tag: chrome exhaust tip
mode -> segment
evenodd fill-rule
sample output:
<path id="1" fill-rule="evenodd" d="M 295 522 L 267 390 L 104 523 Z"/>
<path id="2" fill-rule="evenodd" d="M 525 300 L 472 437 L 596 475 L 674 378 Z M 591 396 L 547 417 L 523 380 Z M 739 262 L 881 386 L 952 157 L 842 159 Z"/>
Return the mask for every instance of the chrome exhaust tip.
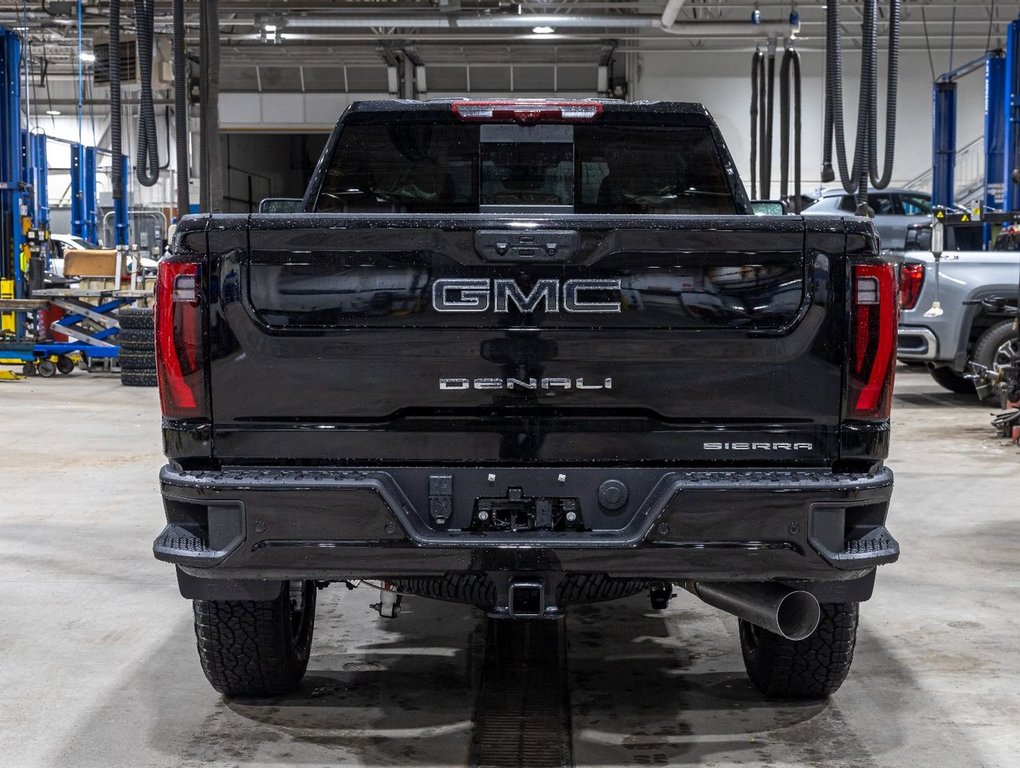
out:
<path id="1" fill-rule="evenodd" d="M 682 586 L 707 604 L 790 640 L 797 641 L 805 639 L 816 631 L 821 616 L 821 609 L 818 601 L 811 593 L 801 590 L 792 590 L 775 583 L 714 583 L 684 582 Z"/>

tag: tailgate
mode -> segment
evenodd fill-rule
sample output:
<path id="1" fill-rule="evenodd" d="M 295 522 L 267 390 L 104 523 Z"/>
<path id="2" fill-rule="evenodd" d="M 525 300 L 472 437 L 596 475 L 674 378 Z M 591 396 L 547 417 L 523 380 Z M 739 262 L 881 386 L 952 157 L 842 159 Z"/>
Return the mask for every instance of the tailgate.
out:
<path id="1" fill-rule="evenodd" d="M 654 462 L 824 463 L 836 456 L 845 329 L 844 233 L 837 225 L 813 221 L 809 232 L 801 218 L 549 216 L 528 220 L 483 216 L 320 216 L 251 218 L 248 231 L 209 233 L 214 265 L 211 317 L 211 394 L 216 458 L 226 462 L 298 461 L 363 465 L 379 462 L 507 463 Z"/>

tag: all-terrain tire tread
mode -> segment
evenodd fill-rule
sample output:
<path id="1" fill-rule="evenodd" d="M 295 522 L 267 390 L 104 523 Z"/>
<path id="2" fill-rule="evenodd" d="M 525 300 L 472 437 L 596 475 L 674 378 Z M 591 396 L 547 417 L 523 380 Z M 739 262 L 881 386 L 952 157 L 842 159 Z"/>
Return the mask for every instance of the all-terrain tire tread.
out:
<path id="1" fill-rule="evenodd" d="M 822 699 L 837 691 L 844 681 L 852 664 L 858 623 L 858 603 L 822 603 L 819 626 L 812 635 L 802 641 L 790 641 L 770 632 L 760 631 L 757 650 L 751 651 L 742 640 L 744 662 L 749 676 L 757 688 L 770 698 L 785 699 Z"/>
<path id="2" fill-rule="evenodd" d="M 304 676 L 308 661 L 308 648 L 293 649 L 290 626 L 289 593 L 285 588 L 277 599 L 266 601 L 194 601 L 194 620 L 198 651 L 203 671 L 214 689 L 226 696 L 267 697 L 282 695 L 293 690 Z M 310 604 L 306 601 L 305 609 L 314 611 L 314 588 Z"/>
<path id="3" fill-rule="evenodd" d="M 143 330 L 154 331 L 154 322 L 152 309 L 147 307 L 123 307 L 117 311 L 117 318 L 121 329 Z"/>
<path id="4" fill-rule="evenodd" d="M 603 573 L 594 574 L 568 574 L 559 585 L 558 600 L 561 605 L 583 604 L 624 598 L 648 590 L 650 582 L 638 579 L 614 579 Z"/>
<path id="5" fill-rule="evenodd" d="M 155 369 L 149 369 L 133 370 L 129 369 L 121 371 L 120 380 L 122 385 L 136 387 L 153 387 L 157 386 L 157 375 Z"/>

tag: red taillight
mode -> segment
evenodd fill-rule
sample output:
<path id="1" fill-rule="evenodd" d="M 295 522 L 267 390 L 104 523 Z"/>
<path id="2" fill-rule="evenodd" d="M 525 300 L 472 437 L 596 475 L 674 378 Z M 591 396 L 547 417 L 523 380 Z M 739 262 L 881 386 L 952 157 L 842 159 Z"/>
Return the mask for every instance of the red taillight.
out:
<path id="1" fill-rule="evenodd" d="M 899 304 L 902 310 L 911 310 L 916 306 L 923 284 L 925 272 L 924 263 L 910 263 L 901 265 L 899 275 Z"/>
<path id="2" fill-rule="evenodd" d="M 872 264 L 856 264 L 852 266 L 852 304 L 850 350 L 851 366 L 848 381 L 848 418 L 883 420 L 889 418 L 890 411 L 897 329 L 897 309 L 893 265 L 882 263 Z"/>
<path id="3" fill-rule="evenodd" d="M 155 324 L 158 381 L 163 417 L 174 419 L 194 418 L 206 415 L 201 308 L 199 298 L 200 265 L 192 262 L 160 261 L 156 287 Z"/>
<path id="4" fill-rule="evenodd" d="M 528 125 L 543 121 L 554 122 L 590 122 L 601 116 L 604 107 L 598 102 L 529 100 L 466 101 L 451 103 L 451 110 L 461 120 L 471 122 L 494 121 L 511 121 L 524 125 Z"/>

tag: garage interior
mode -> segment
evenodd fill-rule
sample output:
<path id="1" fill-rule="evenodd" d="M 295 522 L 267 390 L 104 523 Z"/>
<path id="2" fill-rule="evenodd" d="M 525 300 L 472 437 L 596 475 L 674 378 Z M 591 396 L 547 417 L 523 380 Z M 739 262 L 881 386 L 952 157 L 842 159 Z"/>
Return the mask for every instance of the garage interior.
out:
<path id="1" fill-rule="evenodd" d="M 1016 320 L 1020 277 L 1020 4 L 971 0 L 829 1 L 615 0 L 29 0 L 0 0 L 0 379 L 0 595 L 0 765 L 37 766 L 573 765 L 838 766 L 1015 766 L 1020 749 L 1020 525 L 1013 506 L 1020 495 L 1020 345 Z M 839 692 L 818 701 L 770 701 L 745 677 L 736 620 L 677 588 L 665 608 L 641 594 L 572 608 L 562 620 L 508 623 L 469 606 L 405 594 L 392 618 L 375 583 L 342 584 L 320 594 L 308 673 L 296 692 L 273 698 L 232 699 L 211 691 L 195 659 L 192 605 L 182 599 L 169 566 L 152 558 L 152 539 L 164 523 L 159 470 L 164 463 L 151 308 L 159 261 L 181 216 L 284 211 L 302 196 L 338 119 L 353 102 L 397 99 L 678 101 L 704 104 L 717 123 L 749 196 L 789 216 L 828 214 L 872 217 L 886 258 L 897 269 L 900 313 L 888 464 L 897 476 L 889 516 L 903 554 L 879 574 L 874 597 L 862 605 L 854 668 Z"/>

